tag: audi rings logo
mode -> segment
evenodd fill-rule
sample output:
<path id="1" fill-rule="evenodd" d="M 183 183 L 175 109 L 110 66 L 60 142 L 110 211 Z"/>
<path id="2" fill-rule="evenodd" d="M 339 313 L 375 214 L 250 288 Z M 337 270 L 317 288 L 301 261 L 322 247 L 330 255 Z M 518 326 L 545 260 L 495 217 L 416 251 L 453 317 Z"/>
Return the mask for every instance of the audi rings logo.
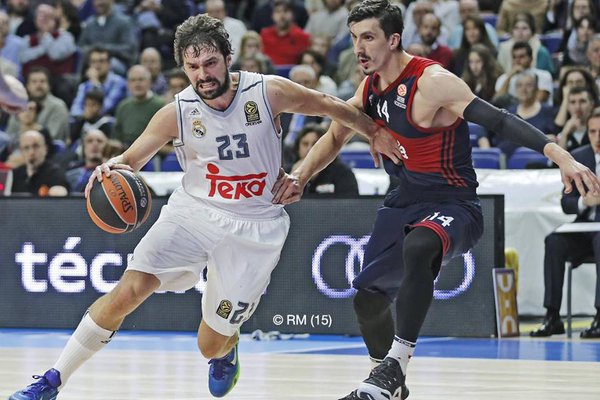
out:
<path id="1" fill-rule="evenodd" d="M 321 293 L 329 298 L 335 299 L 348 298 L 353 296 L 356 291 L 352 286 L 352 282 L 356 277 L 362 268 L 364 256 L 364 248 L 370 237 L 369 235 L 357 238 L 346 235 L 333 235 L 326 238 L 318 245 L 313 254 L 312 261 L 312 272 L 313 280 Z M 322 267 L 324 254 L 333 246 L 344 246 L 349 250 L 345 257 L 344 273 L 347 287 L 339 288 L 333 287 L 325 280 Z M 447 300 L 457 296 L 468 290 L 474 280 L 475 272 L 475 260 L 470 250 L 463 254 L 464 265 L 463 278 L 460 284 L 455 288 L 448 290 L 434 290 L 434 298 L 440 300 Z"/>
<path id="2" fill-rule="evenodd" d="M 357 268 L 355 263 L 358 261 L 358 265 L 362 270 L 362 264 L 364 256 L 364 245 L 369 241 L 370 235 L 357 239 L 347 235 L 335 235 L 327 238 L 318 245 L 313 255 L 312 262 L 312 273 L 314 282 L 321 293 L 330 298 L 347 298 L 352 296 L 356 291 L 351 285 L 356 275 Z M 321 267 L 323 254 L 333 245 L 342 245 L 347 246 L 349 250 L 345 260 L 345 275 L 349 287 L 341 289 L 333 288 L 324 280 Z"/>

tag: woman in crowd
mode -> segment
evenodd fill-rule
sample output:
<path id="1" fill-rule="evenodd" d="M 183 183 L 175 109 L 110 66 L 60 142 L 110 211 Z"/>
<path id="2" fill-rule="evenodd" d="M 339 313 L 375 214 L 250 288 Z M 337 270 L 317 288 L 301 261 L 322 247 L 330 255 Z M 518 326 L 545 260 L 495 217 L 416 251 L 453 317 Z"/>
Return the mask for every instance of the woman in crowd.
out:
<path id="1" fill-rule="evenodd" d="M 495 58 L 497 51 L 486 31 L 484 22 L 479 16 L 469 16 L 465 18 L 463 25 L 464 27 L 461 43 L 458 49 L 455 50 L 454 55 L 454 64 L 453 71 L 457 76 L 461 76 L 472 46 L 476 44 L 481 44 L 487 47 L 494 56 Z"/>
<path id="2" fill-rule="evenodd" d="M 570 36 L 568 40 L 567 46 L 564 52 L 564 56 L 562 66 L 577 65 L 587 65 L 587 59 L 586 54 L 588 45 L 590 40 L 597 31 L 597 24 L 596 19 L 590 16 L 585 16 L 575 22 L 574 30 L 575 34 Z"/>
<path id="3" fill-rule="evenodd" d="M 523 12 L 516 15 L 513 25 L 510 39 L 501 43 L 499 47 L 498 60 L 504 71 L 511 71 L 512 67 L 512 49 L 515 43 L 520 42 L 527 42 L 532 47 L 533 57 L 533 61 L 532 65 L 539 69 L 545 70 L 554 75 L 554 65 L 550 54 L 548 50 L 541 42 L 538 36 L 535 35 L 535 21 L 533 17 L 530 13 Z"/>
<path id="4" fill-rule="evenodd" d="M 482 44 L 474 44 L 469 51 L 466 63 L 461 77 L 476 95 L 484 100 L 489 101 L 493 98 L 495 91 L 495 86 L 497 78 L 501 75 L 502 71 L 488 47 Z"/>
<path id="5" fill-rule="evenodd" d="M 305 188 L 305 194 L 327 194 L 344 197 L 350 197 L 359 195 L 357 180 L 352 170 L 337 158 L 308 182 Z M 294 151 L 296 158 L 295 162 L 287 167 L 287 172 L 292 171 L 300 165 L 312 147 L 325 133 L 326 129 L 317 124 L 307 124 L 298 134 L 295 144 Z"/>
<path id="6" fill-rule="evenodd" d="M 241 37 L 240 52 L 238 56 L 238 60 L 253 56 L 259 59 L 263 64 L 267 74 L 275 74 L 276 71 L 269 57 L 264 54 L 262 48 L 262 40 L 259 34 L 254 31 L 248 31 Z M 240 70 L 240 61 L 238 61 L 232 65 L 232 70 Z"/>
<path id="7" fill-rule="evenodd" d="M 586 16 L 594 18 L 597 16 L 597 8 L 595 2 L 592 0 L 574 0 L 569 2 L 570 3 L 569 14 L 568 18 L 566 19 L 562 28 L 563 34 L 563 38 L 559 49 L 560 53 L 565 51 L 569 43 L 576 34 L 575 26 L 575 22 Z"/>

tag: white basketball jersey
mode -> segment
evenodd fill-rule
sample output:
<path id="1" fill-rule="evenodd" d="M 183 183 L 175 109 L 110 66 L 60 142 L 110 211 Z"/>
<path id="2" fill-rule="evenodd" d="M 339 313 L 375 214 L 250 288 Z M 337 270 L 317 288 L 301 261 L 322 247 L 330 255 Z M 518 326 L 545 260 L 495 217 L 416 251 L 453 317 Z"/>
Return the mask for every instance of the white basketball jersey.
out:
<path id="1" fill-rule="evenodd" d="M 271 189 L 276 181 L 281 163 L 281 136 L 275 126 L 266 91 L 266 83 L 263 75 L 246 72 L 240 72 L 238 88 L 233 101 L 225 111 L 219 111 L 211 108 L 198 96 L 191 85 L 175 96 L 179 136 L 173 143 L 180 164 L 185 172 L 182 183 L 187 193 L 203 200 L 214 207 L 244 217 L 273 217 L 281 214 L 281 206 L 273 205 Z"/>

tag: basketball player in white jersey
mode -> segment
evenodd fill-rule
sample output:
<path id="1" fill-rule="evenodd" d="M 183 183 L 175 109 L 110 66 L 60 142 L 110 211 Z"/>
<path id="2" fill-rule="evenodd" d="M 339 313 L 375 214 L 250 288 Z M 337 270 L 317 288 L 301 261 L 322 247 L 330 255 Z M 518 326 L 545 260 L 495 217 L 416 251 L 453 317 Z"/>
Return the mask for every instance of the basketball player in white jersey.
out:
<path id="1" fill-rule="evenodd" d="M 167 143 L 172 141 L 184 174 L 181 187 L 174 192 L 155 223 L 137 246 L 124 274 L 115 289 L 93 303 L 68 342 L 55 365 L 33 384 L 11 396 L 11 400 L 54 400 L 73 372 L 112 339 L 125 317 L 156 291 L 182 291 L 193 287 L 199 280 L 204 267 L 208 266 L 206 289 L 202 298 L 202 321 L 198 330 L 198 346 L 203 355 L 209 359 L 209 390 L 215 397 L 222 397 L 233 388 L 239 375 L 237 348 L 239 328 L 254 312 L 277 263 L 288 232 L 289 218 L 282 206 L 273 204 L 272 188 L 281 172 L 281 132 L 278 116 L 284 112 L 326 116 L 367 136 L 371 142 L 373 151 L 378 151 L 398 162 L 401 155 L 394 139 L 360 111 L 333 97 L 304 88 L 284 78 L 244 72 L 229 73 L 232 49 L 222 22 L 206 15 L 197 15 L 190 18 L 178 27 L 174 43 L 176 60 L 192 83 L 175 97 L 175 101 L 157 112 L 141 135 L 126 152 L 99 166 L 91 177 L 85 192 L 87 196 L 94 180 L 110 175 L 110 170 L 119 168 L 137 171 Z"/>

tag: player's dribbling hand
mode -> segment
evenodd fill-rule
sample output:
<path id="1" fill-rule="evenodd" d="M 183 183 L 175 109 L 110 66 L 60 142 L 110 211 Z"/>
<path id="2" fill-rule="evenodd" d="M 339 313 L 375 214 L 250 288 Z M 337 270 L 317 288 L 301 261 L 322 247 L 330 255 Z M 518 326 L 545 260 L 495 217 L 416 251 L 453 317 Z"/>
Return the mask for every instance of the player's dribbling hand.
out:
<path id="1" fill-rule="evenodd" d="M 373 158 L 376 167 L 379 168 L 380 164 L 380 159 L 378 153 L 380 153 L 388 157 L 393 162 L 398 165 L 401 163 L 402 157 L 401 147 L 398 141 L 384 127 L 380 127 L 375 133 L 375 134 L 369 137 L 370 148 L 370 152 Z"/>
<path id="2" fill-rule="evenodd" d="M 273 197 L 272 204 L 280 204 L 287 205 L 299 201 L 303 192 L 303 185 L 301 185 L 297 177 L 291 174 L 286 174 L 281 167 L 278 178 L 272 189 Z"/>
<path id="3" fill-rule="evenodd" d="M 95 180 L 102 181 L 104 174 L 108 177 L 111 175 L 110 171 L 113 169 L 124 169 L 129 171 L 134 172 L 133 168 L 126 164 L 121 163 L 113 159 L 111 159 L 103 163 L 95 168 L 89 179 L 84 191 L 85 198 L 87 198 L 92 188 L 93 184 Z"/>

